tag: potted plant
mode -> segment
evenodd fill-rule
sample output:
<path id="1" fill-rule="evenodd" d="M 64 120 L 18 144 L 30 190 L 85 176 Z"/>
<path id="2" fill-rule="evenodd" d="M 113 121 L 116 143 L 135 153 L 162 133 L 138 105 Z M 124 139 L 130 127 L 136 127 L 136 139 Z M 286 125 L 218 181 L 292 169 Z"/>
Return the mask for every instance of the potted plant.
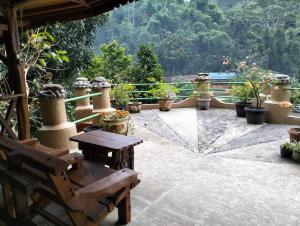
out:
<path id="1" fill-rule="evenodd" d="M 127 105 L 130 101 L 129 92 L 133 90 L 133 86 L 131 84 L 127 84 L 121 83 L 116 85 L 115 85 L 111 92 L 113 107 L 114 107 L 119 110 L 125 110 L 125 109 Z"/>
<path id="2" fill-rule="evenodd" d="M 237 117 L 246 117 L 245 107 L 252 106 L 252 104 L 254 103 L 250 102 L 250 98 L 254 97 L 253 96 L 253 92 L 251 88 L 251 84 L 250 82 L 246 82 L 245 85 L 235 86 L 233 86 L 230 92 L 231 95 L 238 98 L 239 101 L 235 103 Z"/>
<path id="3" fill-rule="evenodd" d="M 299 142 L 295 142 L 293 145 L 293 153 L 292 157 L 294 161 L 295 159 L 295 161 L 300 162 L 300 144 Z"/>
<path id="4" fill-rule="evenodd" d="M 115 111 L 106 113 L 102 113 L 101 116 L 101 123 L 105 131 L 120 134 L 127 135 L 128 129 L 129 119 L 129 115 L 128 111 L 118 110 Z"/>
<path id="5" fill-rule="evenodd" d="M 131 100 L 128 104 L 128 108 L 130 113 L 139 113 L 141 110 L 142 106 L 142 102 L 138 101 L 138 95 L 134 94 L 131 94 Z"/>
<path id="6" fill-rule="evenodd" d="M 207 73 L 199 73 L 196 79 L 192 81 L 195 85 L 196 89 L 196 93 L 198 109 L 202 110 L 206 110 L 209 108 L 212 94 L 210 91 L 210 84 L 209 77 Z"/>
<path id="7" fill-rule="evenodd" d="M 288 131 L 291 143 L 292 142 L 300 142 L 300 128 L 290 128 Z"/>
<path id="8" fill-rule="evenodd" d="M 263 71 L 258 68 L 252 68 L 243 73 L 245 73 L 245 75 L 246 81 L 250 83 L 256 102 L 254 106 L 249 106 L 245 107 L 246 116 L 248 125 L 249 124 L 262 124 L 265 120 L 267 109 L 261 106 L 264 100 L 262 96 L 259 94 L 263 93 L 261 79 L 263 76 Z"/>
<path id="9" fill-rule="evenodd" d="M 158 83 L 160 84 L 155 85 L 155 87 L 150 90 L 150 92 L 153 96 L 158 98 L 159 100 L 159 109 L 162 111 L 168 111 L 171 109 L 173 100 L 178 90 L 177 88 L 169 84 L 163 83 Z"/>
<path id="10" fill-rule="evenodd" d="M 198 92 L 197 95 L 197 105 L 199 110 L 208 110 L 210 106 L 211 96 L 212 95 L 211 92 Z"/>
<path id="11" fill-rule="evenodd" d="M 133 101 L 128 103 L 129 112 L 132 113 L 139 113 L 141 110 L 142 106 L 142 102 L 137 101 Z"/>
<path id="12" fill-rule="evenodd" d="M 281 145 L 280 144 L 280 149 L 281 157 L 287 158 L 291 158 L 293 154 L 294 147 L 293 144 L 292 144 L 288 142 L 285 143 Z"/>

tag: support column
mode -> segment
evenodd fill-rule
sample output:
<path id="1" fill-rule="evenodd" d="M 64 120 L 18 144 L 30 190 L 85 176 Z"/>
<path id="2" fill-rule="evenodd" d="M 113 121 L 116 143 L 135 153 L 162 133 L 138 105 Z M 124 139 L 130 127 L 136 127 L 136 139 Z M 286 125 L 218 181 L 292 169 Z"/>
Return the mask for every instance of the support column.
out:
<path id="1" fill-rule="evenodd" d="M 111 112 L 115 111 L 115 109 L 111 107 L 110 96 L 110 90 L 111 86 L 104 77 L 96 77 L 93 82 L 92 85 L 92 90 L 97 93 L 100 92 L 103 94 L 99 96 L 95 96 L 92 98 L 93 106 L 93 114 L 98 113 L 102 113 Z M 99 125 L 101 124 L 100 122 L 101 118 L 100 116 L 93 119 L 93 125 Z"/>
<path id="2" fill-rule="evenodd" d="M 93 107 L 90 103 L 90 99 L 91 98 L 87 97 L 86 98 L 79 100 L 76 101 L 75 115 L 76 119 L 79 119 L 87 117 L 87 116 L 91 115 L 93 108 Z M 87 95 L 91 86 L 87 78 L 82 77 L 78 77 L 80 78 L 77 78 L 74 85 L 75 91 L 75 95 L 78 97 Z"/>
<path id="3" fill-rule="evenodd" d="M 270 123 L 287 123 L 289 122 L 289 118 L 288 118 L 291 112 L 291 107 L 286 106 L 286 107 L 281 104 L 285 102 L 289 103 L 290 102 L 290 98 L 291 92 L 289 89 L 291 86 L 291 81 L 288 75 L 277 75 L 273 77 L 273 85 L 271 91 L 271 99 L 264 102 L 262 105 L 268 109 L 266 117 L 266 121 Z"/>
<path id="4" fill-rule="evenodd" d="M 77 135 L 76 124 L 67 121 L 67 117 L 64 99 L 66 94 L 66 93 L 62 86 L 52 84 L 54 85 L 45 85 L 43 90 L 39 92 L 39 98 L 42 115 L 43 121 L 43 127 L 39 129 L 38 134 L 38 138 L 41 144 L 53 148 L 68 148 L 70 149 L 77 148 L 77 143 L 71 141 L 68 139 L 72 136 Z"/>
<path id="5" fill-rule="evenodd" d="M 18 30 L 16 9 L 9 7 L 5 9 L 6 20 L 8 27 L 8 31 L 4 33 L 5 40 L 5 44 L 7 56 L 7 63 L 9 75 L 9 80 L 13 90 L 14 90 L 15 94 L 25 94 L 19 100 L 16 107 L 17 111 L 18 129 L 18 136 L 20 140 L 26 139 L 30 139 L 30 126 L 29 115 L 28 98 L 26 92 L 26 81 L 24 69 L 24 65 L 20 58 L 20 46 Z"/>

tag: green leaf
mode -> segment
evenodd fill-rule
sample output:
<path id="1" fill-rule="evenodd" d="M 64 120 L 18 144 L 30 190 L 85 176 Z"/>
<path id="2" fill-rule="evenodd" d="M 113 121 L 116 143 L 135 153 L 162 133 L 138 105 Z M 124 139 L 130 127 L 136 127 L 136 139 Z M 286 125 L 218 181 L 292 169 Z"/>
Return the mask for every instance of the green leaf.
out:
<path id="1" fill-rule="evenodd" d="M 41 58 L 41 59 L 38 60 L 40 65 L 45 66 L 46 66 L 46 64 L 45 60 Z"/>

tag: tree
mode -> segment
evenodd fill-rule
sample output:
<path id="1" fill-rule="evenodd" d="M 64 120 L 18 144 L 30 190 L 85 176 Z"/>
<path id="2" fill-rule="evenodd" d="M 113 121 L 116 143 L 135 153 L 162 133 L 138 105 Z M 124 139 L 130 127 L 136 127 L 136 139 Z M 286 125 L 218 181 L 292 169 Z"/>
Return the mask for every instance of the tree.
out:
<path id="1" fill-rule="evenodd" d="M 92 79 L 98 76 L 102 76 L 113 81 L 115 83 L 120 83 L 128 80 L 128 74 L 129 68 L 132 63 L 132 55 L 126 55 L 125 48 L 121 46 L 118 42 L 115 40 L 108 44 L 104 44 L 100 47 L 101 51 L 101 55 L 96 55 L 93 57 L 91 66 L 84 73 L 88 78 Z"/>
<path id="2" fill-rule="evenodd" d="M 69 60 L 68 64 L 65 66 L 64 70 L 52 70 L 53 78 L 54 82 L 62 82 L 64 86 L 69 86 L 73 83 L 74 77 L 76 77 L 79 71 L 87 69 L 91 63 L 93 56 L 93 49 L 94 41 L 96 33 L 96 29 L 102 26 L 106 22 L 108 18 L 108 14 L 104 14 L 99 16 L 78 21 L 75 21 L 62 24 L 63 23 L 58 23 L 47 27 L 47 31 L 57 40 L 56 44 L 57 48 L 67 51 Z M 50 66 L 53 68 L 56 68 L 58 64 L 54 63 Z"/>
<path id="3" fill-rule="evenodd" d="M 158 59 L 156 55 L 154 53 L 153 46 L 147 45 L 141 45 L 137 54 L 138 58 L 138 66 L 141 70 L 143 73 L 141 78 L 135 80 L 139 80 L 141 82 L 158 81 L 158 82 L 162 81 L 164 73 L 162 69 L 160 64 L 158 63 Z"/>

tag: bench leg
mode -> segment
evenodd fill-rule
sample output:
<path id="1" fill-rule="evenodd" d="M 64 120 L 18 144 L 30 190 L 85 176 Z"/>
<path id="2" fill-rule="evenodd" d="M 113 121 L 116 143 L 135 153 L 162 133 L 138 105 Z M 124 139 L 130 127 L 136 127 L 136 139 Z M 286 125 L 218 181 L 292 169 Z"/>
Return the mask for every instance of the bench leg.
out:
<path id="1" fill-rule="evenodd" d="M 118 219 L 120 224 L 128 224 L 131 220 L 131 206 L 130 191 L 118 205 Z"/>

